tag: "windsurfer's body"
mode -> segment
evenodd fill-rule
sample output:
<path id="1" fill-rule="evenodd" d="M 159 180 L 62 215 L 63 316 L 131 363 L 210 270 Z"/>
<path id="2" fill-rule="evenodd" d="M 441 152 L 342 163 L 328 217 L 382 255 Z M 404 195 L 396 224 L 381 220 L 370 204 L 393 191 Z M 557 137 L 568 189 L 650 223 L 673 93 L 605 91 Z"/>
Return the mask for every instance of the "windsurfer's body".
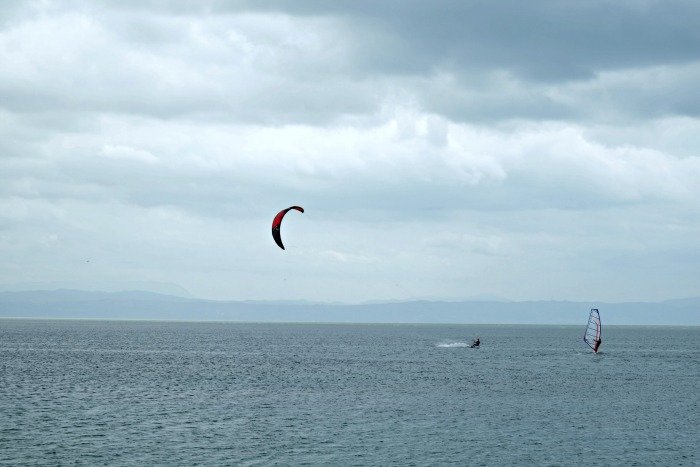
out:
<path id="1" fill-rule="evenodd" d="M 597 353 L 600 345 L 601 345 L 602 341 L 601 339 L 595 339 L 594 344 L 593 350 Z"/>

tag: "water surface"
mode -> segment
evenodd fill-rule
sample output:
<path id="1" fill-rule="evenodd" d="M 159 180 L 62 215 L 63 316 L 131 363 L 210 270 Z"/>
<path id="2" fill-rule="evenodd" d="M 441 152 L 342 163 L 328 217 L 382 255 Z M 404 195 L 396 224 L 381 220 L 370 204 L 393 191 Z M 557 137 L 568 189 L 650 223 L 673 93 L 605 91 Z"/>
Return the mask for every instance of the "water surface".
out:
<path id="1" fill-rule="evenodd" d="M 0 462 L 8 464 L 106 463 L 124 465 L 181 464 L 449 464 L 630 464 L 691 465 L 699 463 L 700 328 L 642 327 L 606 327 L 600 354 L 594 356 L 581 341 L 583 327 L 551 326 L 382 325 L 344 325 L 0 320 Z M 479 334 L 483 347 L 471 350 L 465 345 Z"/>

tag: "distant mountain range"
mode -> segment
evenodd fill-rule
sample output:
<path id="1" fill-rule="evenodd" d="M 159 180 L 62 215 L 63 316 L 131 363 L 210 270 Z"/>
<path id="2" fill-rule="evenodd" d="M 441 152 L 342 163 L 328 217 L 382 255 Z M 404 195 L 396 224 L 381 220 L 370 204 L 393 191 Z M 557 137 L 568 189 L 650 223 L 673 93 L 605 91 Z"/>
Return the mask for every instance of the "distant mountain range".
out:
<path id="1" fill-rule="evenodd" d="M 463 323 L 486 324 L 579 324 L 587 319 L 589 309 L 594 306 L 600 309 L 604 324 L 623 325 L 700 325 L 700 297 L 658 302 L 597 303 L 565 301 L 528 301 L 516 302 L 494 301 L 417 301 L 352 304 L 333 304 L 305 302 L 225 301 L 204 300 L 142 291 L 104 292 L 69 290 L 44 291 L 0 292 L 0 317 L 31 318 L 186 320 L 201 321 L 311 322 L 366 323 Z"/>

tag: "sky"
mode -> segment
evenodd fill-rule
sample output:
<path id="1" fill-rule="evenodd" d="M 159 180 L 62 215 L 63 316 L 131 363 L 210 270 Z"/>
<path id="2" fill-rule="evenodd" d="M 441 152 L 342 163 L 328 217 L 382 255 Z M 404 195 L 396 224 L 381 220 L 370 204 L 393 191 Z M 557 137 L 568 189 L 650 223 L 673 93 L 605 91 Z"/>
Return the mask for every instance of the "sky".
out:
<path id="1" fill-rule="evenodd" d="M 660 300 L 700 295 L 700 7 L 697 1 L 357 1 L 203 1 L 193 2 L 142 1 L 122 2 L 45 1 L 0 3 L 0 290 L 47 288 L 186 290 L 195 297 L 230 300 L 254 299 L 359 302 L 370 300 L 497 298 L 512 300 Z M 275 213 L 293 204 L 305 207 L 305 213 L 290 211 L 281 228 L 286 251 L 277 248 L 269 231 Z"/>

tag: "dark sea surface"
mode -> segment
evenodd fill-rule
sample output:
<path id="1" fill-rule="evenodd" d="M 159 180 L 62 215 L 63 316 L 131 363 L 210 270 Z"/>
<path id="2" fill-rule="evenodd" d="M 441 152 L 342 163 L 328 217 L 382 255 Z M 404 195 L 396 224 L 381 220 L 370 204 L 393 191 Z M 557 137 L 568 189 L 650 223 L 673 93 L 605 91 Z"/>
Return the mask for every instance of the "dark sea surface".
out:
<path id="1" fill-rule="evenodd" d="M 406 465 L 451 464 L 488 465 L 536 464 L 541 465 L 698 465 L 700 461 L 700 328 L 648 327 L 604 327 L 601 353 L 595 356 L 581 340 L 584 326 L 364 325 L 0 320 L 0 463 L 11 465 L 36 464 L 186 465 L 201 464 L 267 465 L 272 464 Z M 478 335 L 483 347 L 472 350 L 465 345 Z"/>

